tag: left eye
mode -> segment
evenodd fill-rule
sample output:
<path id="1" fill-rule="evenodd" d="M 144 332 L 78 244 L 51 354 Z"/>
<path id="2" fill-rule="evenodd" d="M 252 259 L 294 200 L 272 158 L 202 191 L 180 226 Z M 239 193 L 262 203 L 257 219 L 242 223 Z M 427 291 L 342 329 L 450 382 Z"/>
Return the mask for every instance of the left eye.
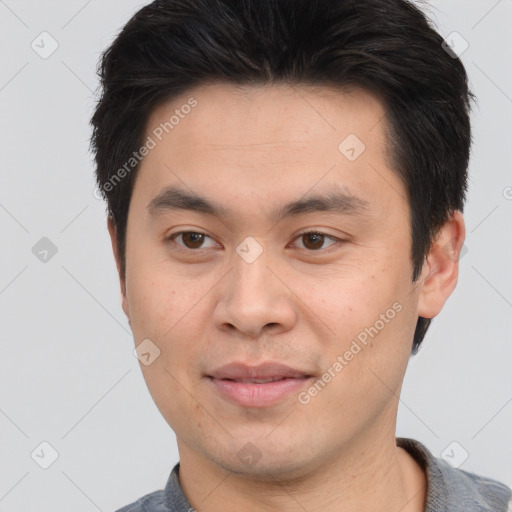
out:
<path id="1" fill-rule="evenodd" d="M 298 236 L 297 240 L 301 240 L 306 241 L 303 248 L 315 251 L 323 248 L 324 240 L 329 239 L 334 242 L 330 245 L 334 245 L 338 240 L 337 238 L 330 236 L 320 232 L 306 232 L 302 233 Z"/>

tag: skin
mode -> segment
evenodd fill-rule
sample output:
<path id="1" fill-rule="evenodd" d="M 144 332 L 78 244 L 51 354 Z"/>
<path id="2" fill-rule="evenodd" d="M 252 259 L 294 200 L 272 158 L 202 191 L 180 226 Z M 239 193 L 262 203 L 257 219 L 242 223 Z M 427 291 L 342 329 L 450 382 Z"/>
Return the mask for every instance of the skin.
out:
<path id="1" fill-rule="evenodd" d="M 370 93 L 284 85 L 235 87 L 224 83 L 199 86 L 155 109 L 148 120 L 146 136 L 192 96 L 199 103 L 142 161 L 133 189 L 127 226 L 126 277 L 120 275 L 123 309 L 129 319 L 136 345 L 148 337 L 160 349 L 160 357 L 141 369 L 154 401 L 176 435 L 180 458 L 180 482 L 191 505 L 200 512 L 261 511 L 373 511 L 416 512 L 424 510 L 426 478 L 423 471 L 408 453 L 395 445 L 395 432 L 398 401 L 418 316 L 436 317 L 457 284 L 458 254 L 465 238 L 464 217 L 456 210 L 441 230 L 426 259 L 418 282 L 412 283 L 410 212 L 404 185 L 392 169 L 386 149 L 384 105 Z M 275 406 L 253 409 L 230 403 L 216 392 L 204 374 L 228 362 L 241 361 L 251 365 L 272 359 L 320 376 L 350 348 L 353 339 L 397 302 L 403 307 L 307 405 L 298 402 L 296 392 Z M 276 207 L 310 193 L 347 189 L 370 204 L 366 217 L 321 211 L 303 214 L 277 223 L 269 216 Z M 166 211 L 151 217 L 145 207 L 163 188 L 174 184 L 228 207 L 232 215 L 222 219 L 189 210 Z M 349 161 L 337 148 L 348 134 L 356 134 L 367 148 L 355 161 Z M 237 246 L 248 236 L 258 241 L 264 252 L 250 265 L 236 253 Z M 249 442 L 261 457 L 249 466 L 237 454 Z M 181 237 L 165 239 L 181 231 L 206 233 L 203 243 Z M 333 237 L 319 242 L 299 234 L 316 230 Z M 114 224 L 109 220 L 108 227 L 119 271 Z"/>

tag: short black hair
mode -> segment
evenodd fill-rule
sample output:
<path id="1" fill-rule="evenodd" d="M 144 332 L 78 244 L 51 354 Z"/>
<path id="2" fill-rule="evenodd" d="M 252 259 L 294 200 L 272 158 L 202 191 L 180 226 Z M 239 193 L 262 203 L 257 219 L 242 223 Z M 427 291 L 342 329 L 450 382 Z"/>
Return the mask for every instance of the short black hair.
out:
<path id="1" fill-rule="evenodd" d="M 471 143 L 470 122 L 470 103 L 474 97 L 469 89 L 467 75 L 461 60 L 444 48 L 443 39 L 420 9 L 406 0 L 157 0 L 135 13 L 102 55 L 98 67 L 101 95 L 92 118 L 91 147 L 95 155 L 97 186 L 107 204 L 107 212 L 116 226 L 121 275 L 124 281 L 126 227 L 130 201 L 138 165 L 116 182 L 111 180 L 142 144 L 148 117 L 157 106 L 182 94 L 193 87 L 213 82 L 242 85 L 269 85 L 281 83 L 293 85 L 321 85 L 337 88 L 358 88 L 374 94 L 385 104 L 388 146 L 393 168 L 405 184 L 411 211 L 411 260 L 413 264 L 412 282 L 416 282 L 435 236 L 454 210 L 463 211 L 467 187 L 467 171 Z M 416 353 L 430 324 L 430 319 L 419 317 L 413 340 L 412 353 Z"/>

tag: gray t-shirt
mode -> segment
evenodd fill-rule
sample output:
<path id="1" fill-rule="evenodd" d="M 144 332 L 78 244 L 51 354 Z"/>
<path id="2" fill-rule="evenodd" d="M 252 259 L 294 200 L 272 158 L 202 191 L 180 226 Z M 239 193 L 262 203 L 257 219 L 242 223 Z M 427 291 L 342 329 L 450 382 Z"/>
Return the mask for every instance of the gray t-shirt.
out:
<path id="1" fill-rule="evenodd" d="M 425 471 L 427 480 L 427 491 L 425 512 L 508 512 L 512 504 L 511 498 L 512 494 L 511 489 L 498 481 L 480 476 L 460 469 L 453 468 L 443 460 L 435 457 L 424 445 L 414 439 L 404 438 L 397 438 L 396 442 L 398 446 L 408 451 Z M 173 467 L 164 490 L 160 490 L 146 495 L 130 505 L 121 508 L 116 512 L 195 512 L 183 492 L 179 480 L 179 463 Z"/>

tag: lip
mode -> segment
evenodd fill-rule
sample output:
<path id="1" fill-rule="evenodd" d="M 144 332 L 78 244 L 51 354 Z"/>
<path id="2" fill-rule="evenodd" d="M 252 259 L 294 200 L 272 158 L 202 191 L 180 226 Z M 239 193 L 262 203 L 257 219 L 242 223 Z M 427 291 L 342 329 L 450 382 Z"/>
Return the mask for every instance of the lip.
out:
<path id="1" fill-rule="evenodd" d="M 219 367 L 207 376 L 208 380 L 213 384 L 215 391 L 228 400 L 244 407 L 268 407 L 280 403 L 291 394 L 297 392 L 309 382 L 313 377 L 309 372 L 275 362 L 265 362 L 254 366 L 250 366 L 242 363 L 232 363 Z M 250 381 L 274 379 L 266 383 L 258 383 Z"/>

